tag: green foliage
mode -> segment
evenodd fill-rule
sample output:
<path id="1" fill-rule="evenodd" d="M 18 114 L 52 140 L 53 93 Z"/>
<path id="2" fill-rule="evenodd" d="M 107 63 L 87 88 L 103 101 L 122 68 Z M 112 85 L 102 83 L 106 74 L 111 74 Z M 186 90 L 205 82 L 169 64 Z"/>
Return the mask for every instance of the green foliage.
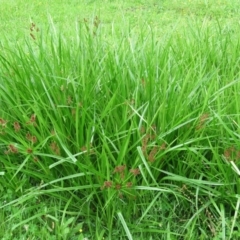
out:
<path id="1" fill-rule="evenodd" d="M 120 20 L 125 22 L 124 29 L 118 23 L 106 26 L 107 19 L 100 14 L 94 17 L 82 17 L 66 35 L 66 27 L 61 28 L 49 16 L 47 29 L 33 20 L 29 26 L 28 37 L 18 42 L 8 41 L 12 36 L 8 34 L 1 44 L 0 63 L 0 159 L 0 220 L 0 239 L 229 239 L 238 237 L 240 176 L 239 163 L 240 154 L 239 135 L 240 107 L 238 103 L 239 75 L 239 48 L 238 33 L 233 25 L 224 25 L 221 19 L 210 19 L 208 10 L 214 5 L 209 0 L 201 7 L 206 14 L 191 19 L 187 18 L 173 25 L 167 24 L 160 32 L 158 26 L 143 18 L 136 23 L 130 18 Z M 143 1 L 138 1 L 143 15 L 149 9 L 164 11 L 160 21 L 164 21 L 166 15 L 171 10 L 181 15 L 174 2 L 168 5 L 164 2 L 157 4 L 153 1 L 144 5 Z M 139 11 L 137 6 L 130 2 L 122 7 L 127 11 Z M 107 1 L 107 9 L 116 8 L 117 3 Z M 188 7 L 192 12 L 195 6 L 192 1 Z M 86 7 L 94 2 L 85 1 Z"/>

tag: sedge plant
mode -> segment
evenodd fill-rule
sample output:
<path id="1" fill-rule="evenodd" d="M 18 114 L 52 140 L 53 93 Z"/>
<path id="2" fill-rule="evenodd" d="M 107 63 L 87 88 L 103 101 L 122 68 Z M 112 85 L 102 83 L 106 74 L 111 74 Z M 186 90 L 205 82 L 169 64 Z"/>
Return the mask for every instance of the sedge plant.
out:
<path id="1" fill-rule="evenodd" d="M 121 32 L 112 28 L 111 35 L 108 39 L 98 16 L 76 24 L 75 35 L 67 36 L 61 33 L 49 19 L 49 31 L 40 31 L 36 23 L 31 23 L 30 38 L 23 43 L 13 45 L 5 43 L 1 46 L 0 63 L 1 90 L 0 101 L 0 147 L 1 167 L 0 172 L 1 212 L 0 235 L 2 239 L 19 239 L 23 237 L 34 239 L 70 239 L 229 239 L 238 237 L 239 221 L 239 157 L 239 115 L 238 90 L 240 86 L 239 77 L 239 44 L 234 35 L 224 32 L 218 22 L 213 25 L 189 22 L 186 29 L 180 33 L 173 29 L 160 39 L 151 26 L 143 23 L 140 30 L 130 26 Z"/>

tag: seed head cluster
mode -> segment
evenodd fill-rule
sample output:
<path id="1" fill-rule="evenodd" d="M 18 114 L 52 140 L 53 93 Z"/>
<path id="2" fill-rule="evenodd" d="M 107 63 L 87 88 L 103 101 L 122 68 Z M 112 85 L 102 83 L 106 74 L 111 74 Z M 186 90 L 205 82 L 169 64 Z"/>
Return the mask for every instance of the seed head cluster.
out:
<path id="1" fill-rule="evenodd" d="M 157 136 L 156 131 L 156 127 L 157 126 L 153 125 L 150 130 L 149 133 L 147 133 L 145 128 L 143 127 L 141 127 L 140 132 L 142 135 L 142 144 L 141 148 L 143 153 L 147 160 L 151 163 L 155 162 L 156 158 L 156 154 L 157 155 L 159 151 L 164 151 L 166 148 L 166 143 L 164 142 L 160 145 L 155 145 L 150 147 L 152 141 L 156 141 Z"/>

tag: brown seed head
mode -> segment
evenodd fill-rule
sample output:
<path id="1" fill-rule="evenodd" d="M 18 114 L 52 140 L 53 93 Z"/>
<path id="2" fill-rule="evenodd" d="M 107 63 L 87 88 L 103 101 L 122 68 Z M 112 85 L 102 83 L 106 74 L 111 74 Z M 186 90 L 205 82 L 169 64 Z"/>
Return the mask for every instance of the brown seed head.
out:
<path id="1" fill-rule="evenodd" d="M 21 128 L 20 124 L 18 122 L 14 122 L 13 127 L 14 125 L 15 132 L 19 132 Z"/>
<path id="2" fill-rule="evenodd" d="M 18 149 L 12 144 L 11 144 L 7 147 L 9 147 L 9 151 L 13 153 L 18 153 Z"/>
<path id="3" fill-rule="evenodd" d="M 131 188 L 133 186 L 132 182 L 127 182 L 126 185 L 127 188 Z"/>
<path id="4" fill-rule="evenodd" d="M 126 167 L 126 165 L 120 165 L 116 167 L 115 166 L 114 173 L 120 173 L 124 172 L 124 171 Z"/>
<path id="5" fill-rule="evenodd" d="M 121 184 L 116 184 L 115 187 L 116 190 L 120 190 L 122 188 Z"/>
<path id="6" fill-rule="evenodd" d="M 131 169 L 130 172 L 131 173 L 135 176 L 139 175 L 140 174 L 140 170 L 137 168 L 135 169 Z"/>

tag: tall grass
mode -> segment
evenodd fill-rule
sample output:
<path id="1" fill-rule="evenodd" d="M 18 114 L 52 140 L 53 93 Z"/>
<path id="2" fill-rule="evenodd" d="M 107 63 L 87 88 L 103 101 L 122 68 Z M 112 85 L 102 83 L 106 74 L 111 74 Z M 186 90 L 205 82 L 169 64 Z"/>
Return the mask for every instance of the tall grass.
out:
<path id="1" fill-rule="evenodd" d="M 76 26 L 75 36 L 64 36 L 51 24 L 48 32 L 40 32 L 34 22 L 31 26 L 31 39 L 20 45 L 5 44 L 1 46 L 0 62 L 1 91 L 0 100 L 1 178 L 1 220 L 0 235 L 6 239 L 18 239 L 23 236 L 34 239 L 53 239 L 57 236 L 62 239 L 186 239 L 229 239 L 238 235 L 239 205 L 239 111 L 239 43 L 231 33 L 223 31 L 218 24 L 212 25 L 189 23 L 186 29 L 179 34 L 174 29 L 160 39 L 150 25 L 142 24 L 140 33 L 130 26 L 120 32 L 112 28 L 111 34 L 103 30 L 99 19 L 96 17 Z"/>

